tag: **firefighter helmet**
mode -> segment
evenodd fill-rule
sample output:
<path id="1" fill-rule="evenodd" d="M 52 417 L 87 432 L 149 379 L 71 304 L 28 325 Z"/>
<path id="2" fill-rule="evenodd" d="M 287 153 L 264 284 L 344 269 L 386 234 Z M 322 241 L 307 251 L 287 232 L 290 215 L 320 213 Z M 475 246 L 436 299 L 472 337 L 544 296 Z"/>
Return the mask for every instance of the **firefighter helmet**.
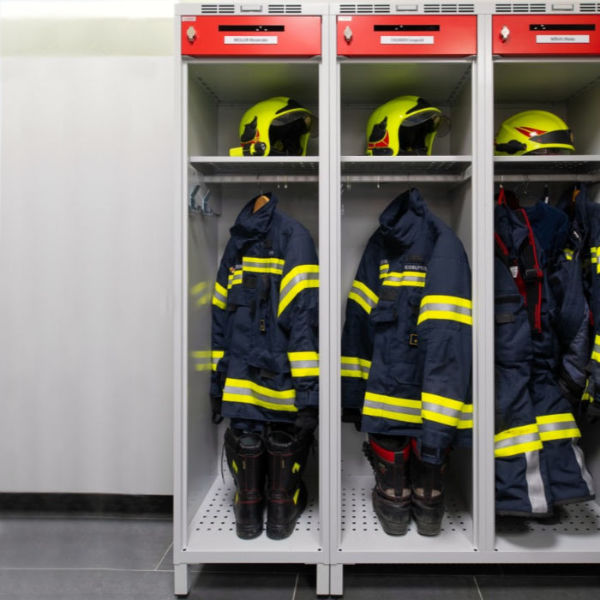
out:
<path id="1" fill-rule="evenodd" d="M 315 119 L 314 115 L 291 98 L 280 96 L 261 101 L 247 110 L 242 117 L 239 128 L 240 146 L 230 149 L 229 154 L 233 156 L 265 156 L 272 155 L 283 156 L 288 155 L 293 156 L 306 155 L 307 144 L 312 130 L 316 129 L 314 123 Z"/>
<path id="2" fill-rule="evenodd" d="M 542 110 L 529 110 L 515 114 L 504 121 L 500 127 L 495 139 L 495 155 L 552 154 L 565 154 L 575 151 L 572 133 L 565 122 L 553 113 Z"/>
<path id="3" fill-rule="evenodd" d="M 432 147 L 442 116 L 440 109 L 432 106 L 425 100 L 417 96 L 406 95 L 395 98 L 376 108 L 369 118 L 367 125 L 367 144 L 366 155 L 402 155 L 407 154 L 430 155 Z"/>

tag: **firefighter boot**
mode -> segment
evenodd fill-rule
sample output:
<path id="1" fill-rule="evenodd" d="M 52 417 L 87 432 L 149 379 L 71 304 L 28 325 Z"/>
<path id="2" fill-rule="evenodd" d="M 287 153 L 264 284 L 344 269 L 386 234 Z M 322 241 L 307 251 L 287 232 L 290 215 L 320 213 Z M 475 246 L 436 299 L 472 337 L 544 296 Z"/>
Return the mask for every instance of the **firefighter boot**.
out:
<path id="1" fill-rule="evenodd" d="M 410 447 L 408 439 L 404 437 L 377 435 L 371 434 L 368 442 L 364 442 L 363 449 L 374 471 L 376 484 L 372 493 L 373 507 L 385 532 L 389 535 L 399 536 L 406 534 L 410 516 L 410 490 L 407 476 Z"/>
<path id="2" fill-rule="evenodd" d="M 227 461 L 236 485 L 236 491 L 234 501 L 234 510 L 236 522 L 236 532 L 238 537 L 244 539 L 251 539 L 257 537 L 262 532 L 263 524 L 264 499 L 263 494 L 265 480 L 266 462 L 266 456 L 263 440 L 258 433 L 236 431 L 228 427 L 225 433 L 225 446 Z"/>
<path id="3" fill-rule="evenodd" d="M 442 464 L 433 464 L 423 461 L 418 451 L 416 440 L 413 439 L 413 450 L 411 454 L 410 469 L 411 489 L 412 493 L 411 500 L 411 508 L 412 516 L 416 523 L 418 534 L 426 536 L 434 536 L 439 534 L 445 509 L 444 504 L 444 476 L 446 468 L 446 458 Z"/>
<path id="4" fill-rule="evenodd" d="M 305 485 L 300 478 L 305 467 L 312 438 L 312 433 L 302 432 L 292 433 L 283 429 L 271 429 L 266 437 L 268 471 L 267 476 L 267 536 L 272 539 L 278 540 L 286 538 L 293 532 L 297 519 L 307 505 L 307 493 Z"/>

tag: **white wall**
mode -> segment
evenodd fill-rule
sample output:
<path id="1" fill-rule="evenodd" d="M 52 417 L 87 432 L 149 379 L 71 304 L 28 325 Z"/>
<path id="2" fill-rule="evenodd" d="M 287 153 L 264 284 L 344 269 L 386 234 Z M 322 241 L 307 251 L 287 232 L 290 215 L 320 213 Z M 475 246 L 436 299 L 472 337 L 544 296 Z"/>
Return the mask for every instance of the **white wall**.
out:
<path id="1" fill-rule="evenodd" d="M 65 492 L 167 494 L 172 492 L 172 295 L 174 171 L 174 115 L 173 2 L 1 2 L 0 43 L 2 54 L 0 78 L 0 492 Z M 144 5 L 151 19 L 129 19 Z"/>

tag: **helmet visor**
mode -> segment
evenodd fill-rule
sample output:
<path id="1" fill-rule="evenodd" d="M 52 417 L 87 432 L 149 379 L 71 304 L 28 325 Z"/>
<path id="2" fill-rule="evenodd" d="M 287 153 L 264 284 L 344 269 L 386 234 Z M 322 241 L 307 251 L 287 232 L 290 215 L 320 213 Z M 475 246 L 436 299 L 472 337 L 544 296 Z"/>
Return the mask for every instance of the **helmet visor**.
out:
<path id="1" fill-rule="evenodd" d="M 401 127 L 414 127 L 431 120 L 430 131 L 434 131 L 438 127 L 440 120 L 440 115 L 439 111 L 431 109 L 433 110 L 424 110 L 416 114 L 407 116 L 401 123 Z"/>
<path id="2" fill-rule="evenodd" d="M 276 117 L 271 122 L 271 127 L 282 127 L 298 121 L 302 123 L 298 130 L 302 129 L 304 134 L 309 132 L 315 136 L 318 129 L 316 117 L 307 111 L 293 111 Z"/>
<path id="3" fill-rule="evenodd" d="M 531 137 L 529 141 L 539 144 L 549 145 L 556 144 L 573 146 L 573 137 L 570 129 L 565 130 L 557 130 Z"/>

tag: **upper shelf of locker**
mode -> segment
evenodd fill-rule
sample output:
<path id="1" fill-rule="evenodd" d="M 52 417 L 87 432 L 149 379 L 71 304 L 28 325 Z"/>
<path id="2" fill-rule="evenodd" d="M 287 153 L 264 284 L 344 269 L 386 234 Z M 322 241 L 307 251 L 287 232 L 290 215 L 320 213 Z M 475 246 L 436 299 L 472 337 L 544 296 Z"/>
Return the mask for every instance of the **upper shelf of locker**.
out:
<path id="1" fill-rule="evenodd" d="M 204 181 L 227 182 L 237 182 L 262 180 L 279 181 L 315 181 L 318 174 L 318 160 L 315 156 L 265 157 L 255 156 L 247 157 L 196 156 L 191 156 L 188 163 L 204 176 Z"/>
<path id="2" fill-rule="evenodd" d="M 600 155 L 584 155 L 536 156 L 532 155 L 511 157 L 505 156 L 494 156 L 494 168 L 496 179 L 503 180 L 508 180 L 512 178 L 518 180 L 523 177 L 545 181 L 555 180 L 560 181 L 567 179 L 586 181 L 598 181 L 600 177 Z"/>

